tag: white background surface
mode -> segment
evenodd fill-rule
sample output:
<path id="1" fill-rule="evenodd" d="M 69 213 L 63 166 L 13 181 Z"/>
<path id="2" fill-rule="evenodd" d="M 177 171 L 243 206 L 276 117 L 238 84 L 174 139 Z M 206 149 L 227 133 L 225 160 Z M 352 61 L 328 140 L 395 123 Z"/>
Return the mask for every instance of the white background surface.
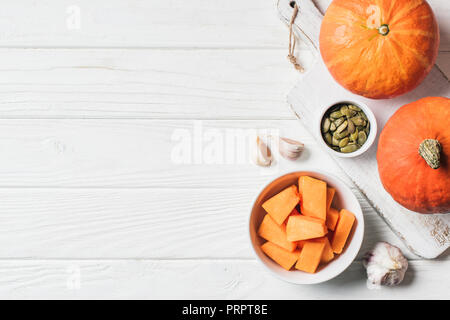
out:
<path id="1" fill-rule="evenodd" d="M 174 0 L 170 1 L 148 0 L 72 0 L 10 0 L 2 2 L 0 22 L 0 298 L 268 298 L 272 299 L 383 298 L 450 298 L 450 259 L 448 251 L 435 261 L 420 260 L 411 253 L 361 198 L 366 222 L 366 236 L 358 259 L 378 240 L 388 241 L 400 247 L 410 260 L 410 267 L 403 285 L 393 289 L 370 290 L 366 288 L 364 271 L 359 260 L 340 276 L 324 284 L 311 286 L 290 285 L 272 277 L 255 261 L 247 239 L 248 208 L 257 190 L 271 175 L 250 164 L 175 164 L 170 157 L 175 144 L 171 136 L 180 129 L 192 135 L 195 125 L 201 125 L 204 132 L 223 134 L 228 129 L 279 129 L 282 135 L 305 142 L 306 150 L 298 162 L 280 161 L 274 174 L 307 168 L 322 168 L 346 179 L 329 156 L 321 151 L 290 112 L 284 97 L 299 75 L 286 60 L 288 31 L 277 18 L 275 4 L 268 0 Z M 438 66 L 450 76 L 450 7 L 445 0 L 430 0 L 441 26 L 441 44 Z M 74 30 L 71 18 L 76 9 L 80 8 L 81 26 Z M 319 0 L 318 5 L 323 12 L 330 0 Z M 302 59 L 308 60 L 308 51 L 303 51 Z"/>

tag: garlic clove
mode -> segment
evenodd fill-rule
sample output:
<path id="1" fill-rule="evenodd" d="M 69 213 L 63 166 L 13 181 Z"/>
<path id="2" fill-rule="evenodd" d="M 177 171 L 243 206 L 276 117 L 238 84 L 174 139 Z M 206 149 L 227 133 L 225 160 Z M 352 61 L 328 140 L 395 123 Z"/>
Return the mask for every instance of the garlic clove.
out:
<path id="1" fill-rule="evenodd" d="M 271 165 L 272 161 L 273 160 L 271 151 L 269 147 L 261 140 L 259 136 L 256 139 L 256 145 L 253 151 L 253 162 L 257 165 L 266 167 Z"/>
<path id="2" fill-rule="evenodd" d="M 304 144 L 298 141 L 283 137 L 279 137 L 279 151 L 281 155 L 285 158 L 292 160 L 296 160 L 300 155 L 304 149 Z"/>
<path id="3" fill-rule="evenodd" d="M 369 288 L 378 288 L 383 285 L 390 286 L 394 286 L 399 284 L 403 281 L 405 273 L 408 267 L 408 261 L 403 255 L 400 249 L 386 242 L 379 242 L 375 245 L 374 249 L 366 253 L 363 260 L 363 264 L 367 271 L 367 275 L 368 279 L 367 284 Z"/>

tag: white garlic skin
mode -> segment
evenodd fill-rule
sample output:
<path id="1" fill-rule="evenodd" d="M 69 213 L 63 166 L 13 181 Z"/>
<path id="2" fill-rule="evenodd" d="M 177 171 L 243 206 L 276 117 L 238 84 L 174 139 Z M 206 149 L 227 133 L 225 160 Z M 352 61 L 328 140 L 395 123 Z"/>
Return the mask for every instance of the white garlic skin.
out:
<path id="1" fill-rule="evenodd" d="M 363 264 L 367 271 L 368 281 L 368 288 L 376 288 L 382 285 L 393 286 L 400 284 L 403 280 L 406 271 L 408 267 L 408 261 L 403 255 L 400 249 L 385 242 L 379 242 L 375 245 L 374 249 L 366 253 L 363 260 Z"/>
<path id="2" fill-rule="evenodd" d="M 283 137 L 279 137 L 279 151 L 282 156 L 287 159 L 292 160 L 296 160 L 301 154 L 304 149 L 304 144 L 298 141 Z"/>
<path id="3" fill-rule="evenodd" d="M 259 166 L 267 167 L 271 165 L 273 159 L 272 156 L 270 149 L 259 137 L 256 138 L 256 143 L 253 147 L 252 154 L 252 158 L 254 163 Z"/>

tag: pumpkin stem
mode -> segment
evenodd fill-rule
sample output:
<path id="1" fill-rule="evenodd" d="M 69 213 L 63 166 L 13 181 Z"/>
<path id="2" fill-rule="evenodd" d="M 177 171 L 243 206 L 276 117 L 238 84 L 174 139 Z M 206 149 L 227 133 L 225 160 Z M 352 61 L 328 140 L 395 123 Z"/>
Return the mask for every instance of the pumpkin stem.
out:
<path id="1" fill-rule="evenodd" d="M 381 25 L 378 29 L 379 33 L 384 36 L 386 36 L 389 32 L 390 30 L 388 25 L 386 24 Z"/>
<path id="2" fill-rule="evenodd" d="M 420 155 L 427 163 L 432 169 L 438 169 L 440 166 L 440 157 L 442 149 L 441 145 L 437 140 L 433 139 L 426 139 L 420 144 L 419 149 L 419 153 Z"/>

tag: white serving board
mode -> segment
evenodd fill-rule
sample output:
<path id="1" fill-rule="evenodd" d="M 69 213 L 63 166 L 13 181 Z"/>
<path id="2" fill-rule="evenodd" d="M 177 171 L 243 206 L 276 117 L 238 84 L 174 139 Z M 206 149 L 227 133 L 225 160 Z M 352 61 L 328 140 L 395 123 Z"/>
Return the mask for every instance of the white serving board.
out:
<path id="1" fill-rule="evenodd" d="M 317 139 L 321 139 L 312 128 L 317 123 L 318 113 L 328 104 L 340 100 L 361 101 L 370 107 L 377 118 L 378 130 L 378 136 L 389 117 L 401 106 L 426 96 L 450 96 L 450 85 L 448 80 L 442 72 L 435 66 L 421 85 L 412 92 L 394 99 L 384 100 L 374 100 L 355 95 L 338 85 L 331 76 L 322 61 L 319 50 L 319 37 L 321 21 L 323 17 L 311 0 L 297 0 L 299 12 L 295 22 L 294 31 L 302 45 L 307 44 L 315 56 L 314 63 L 306 67 L 306 72 L 302 74 L 298 83 L 288 94 L 288 101 L 296 115 L 309 132 Z M 378 141 L 378 137 L 369 151 L 355 159 L 333 158 L 368 199 L 374 208 L 393 230 L 405 243 L 412 252 L 421 257 L 429 259 L 435 258 L 445 251 L 450 245 L 450 214 L 432 215 L 423 215 L 408 210 L 396 203 L 384 189 L 379 178 L 376 159 L 376 153 Z M 281 18 L 287 25 L 291 18 L 293 9 L 290 5 L 291 0 L 278 0 L 278 11 Z M 442 119 L 448 121 L 450 126 L 450 119 Z M 365 230 L 369 233 L 374 230 Z"/>

